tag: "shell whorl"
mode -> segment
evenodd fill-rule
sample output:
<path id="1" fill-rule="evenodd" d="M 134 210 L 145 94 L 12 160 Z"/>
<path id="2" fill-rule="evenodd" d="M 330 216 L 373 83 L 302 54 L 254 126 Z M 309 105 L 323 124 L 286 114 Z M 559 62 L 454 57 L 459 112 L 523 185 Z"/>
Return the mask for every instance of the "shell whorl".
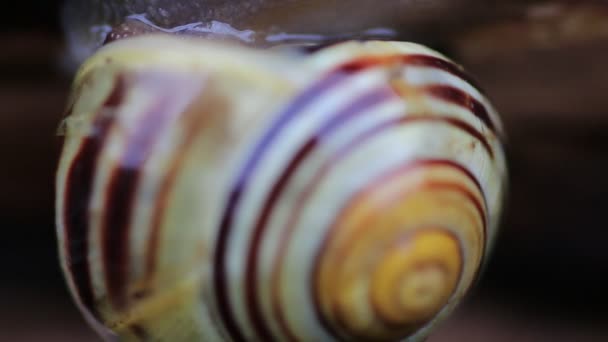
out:
<path id="1" fill-rule="evenodd" d="M 346 42 L 305 56 L 283 55 L 216 43 L 150 36 L 113 42 L 84 64 L 76 78 L 70 116 L 65 120 L 66 141 L 58 173 L 57 224 L 63 270 L 76 301 L 88 317 L 124 339 L 195 340 L 389 340 L 422 338 L 436 322 L 449 313 L 472 285 L 495 236 L 506 172 L 501 142 L 502 128 L 494 108 L 460 68 L 439 54 L 416 44 L 392 42 Z"/>

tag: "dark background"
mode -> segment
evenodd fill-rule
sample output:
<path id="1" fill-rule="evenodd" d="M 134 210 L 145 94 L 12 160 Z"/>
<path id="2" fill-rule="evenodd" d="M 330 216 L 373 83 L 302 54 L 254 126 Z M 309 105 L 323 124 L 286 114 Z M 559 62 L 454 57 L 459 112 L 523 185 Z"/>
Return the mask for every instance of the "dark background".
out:
<path id="1" fill-rule="evenodd" d="M 508 132 L 511 181 L 509 201 L 501 235 L 485 274 L 476 291 L 430 341 L 608 341 L 608 297 L 606 293 L 608 269 L 608 225 L 606 219 L 608 200 L 608 41 L 604 36 L 546 45 L 512 46 L 505 50 L 502 42 L 497 45 L 489 44 L 505 37 L 525 37 L 527 26 L 516 21 L 507 24 L 517 28 L 513 32 L 490 26 L 455 38 L 455 43 L 428 40 L 462 62 L 482 83 L 502 113 Z M 71 303 L 59 271 L 55 243 L 53 203 L 54 171 L 60 143 L 54 132 L 61 118 L 71 78 L 60 69 L 63 49 L 58 21 L 57 1 L 41 1 L 31 5 L 11 4 L 2 14 L 0 37 L 0 157 L 0 220 L 3 237 L 0 241 L 0 341 L 97 341 Z M 479 47 L 489 46 L 481 55 Z"/>

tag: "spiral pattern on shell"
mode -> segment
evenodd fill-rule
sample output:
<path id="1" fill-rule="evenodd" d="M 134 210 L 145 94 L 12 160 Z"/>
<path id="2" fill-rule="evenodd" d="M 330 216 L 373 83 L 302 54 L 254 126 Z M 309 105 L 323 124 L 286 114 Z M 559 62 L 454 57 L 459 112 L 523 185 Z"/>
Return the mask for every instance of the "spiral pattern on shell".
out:
<path id="1" fill-rule="evenodd" d="M 80 308 L 102 334 L 129 340 L 198 341 L 300 340 L 304 341 L 420 339 L 459 302 L 475 280 L 496 232 L 506 174 L 505 159 L 501 145 L 502 127 L 493 107 L 461 68 L 443 56 L 417 44 L 397 42 L 349 42 L 333 45 L 307 55 L 290 55 L 208 42 L 149 36 L 119 41 L 106 46 L 82 66 L 74 84 L 72 102 L 64 126 L 66 139 L 58 173 L 57 227 L 62 264 L 68 284 Z"/>

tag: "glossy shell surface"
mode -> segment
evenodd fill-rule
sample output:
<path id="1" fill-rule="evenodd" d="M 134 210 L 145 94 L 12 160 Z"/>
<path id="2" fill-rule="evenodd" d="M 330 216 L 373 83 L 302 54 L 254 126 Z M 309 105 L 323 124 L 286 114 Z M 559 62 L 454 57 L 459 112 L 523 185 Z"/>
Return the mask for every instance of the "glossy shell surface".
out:
<path id="1" fill-rule="evenodd" d="M 483 93 L 456 63 L 429 49 L 412 43 L 371 41 L 338 43 L 310 54 L 295 54 L 256 50 L 214 42 L 152 35 L 117 41 L 101 49 L 81 67 L 75 81 L 68 115 L 63 124 L 66 138 L 57 177 L 57 229 L 63 270 L 76 302 L 91 323 L 108 339 L 169 341 L 280 340 L 324 341 L 341 340 L 420 340 L 455 307 L 474 282 L 496 235 L 506 177 L 502 127 L 496 112 Z"/>

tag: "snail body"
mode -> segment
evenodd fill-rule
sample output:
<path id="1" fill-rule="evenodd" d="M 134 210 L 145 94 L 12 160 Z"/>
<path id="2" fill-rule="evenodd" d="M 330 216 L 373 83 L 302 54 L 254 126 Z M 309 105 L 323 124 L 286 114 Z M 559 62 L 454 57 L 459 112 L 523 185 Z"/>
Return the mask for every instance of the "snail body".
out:
<path id="1" fill-rule="evenodd" d="M 420 340 L 456 306 L 474 282 L 495 237 L 506 173 L 501 124 L 494 108 L 459 66 L 432 50 L 412 43 L 371 41 L 338 43 L 307 55 L 285 54 L 214 42 L 152 35 L 116 41 L 101 49 L 81 67 L 75 79 L 69 114 L 63 125 L 66 137 L 57 177 L 57 229 L 63 270 L 74 299 L 91 324 L 108 339 L 153 341 L 390 340 Z"/>

